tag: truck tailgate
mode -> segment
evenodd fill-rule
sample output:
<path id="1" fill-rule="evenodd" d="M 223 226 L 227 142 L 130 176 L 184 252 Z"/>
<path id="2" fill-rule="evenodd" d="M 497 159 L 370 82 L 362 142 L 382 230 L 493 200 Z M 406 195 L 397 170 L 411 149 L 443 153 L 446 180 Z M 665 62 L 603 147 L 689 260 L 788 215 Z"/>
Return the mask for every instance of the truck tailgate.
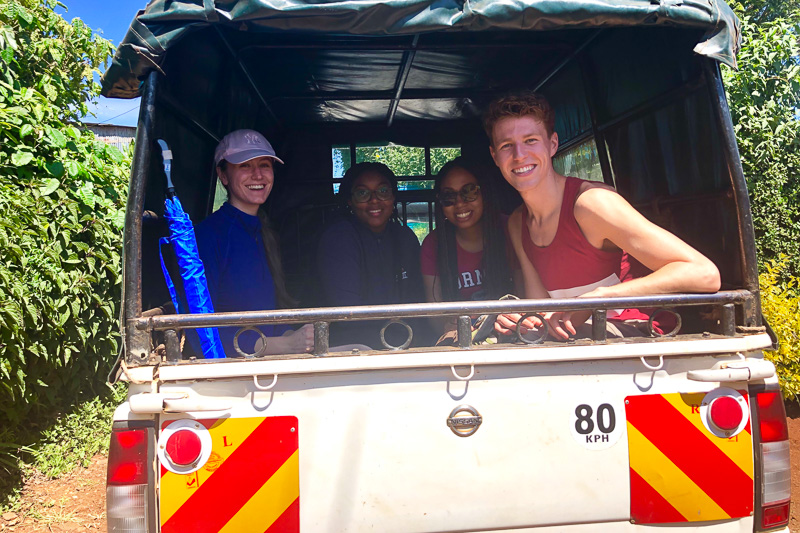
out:
<path id="1" fill-rule="evenodd" d="M 470 367 L 419 368 L 282 375 L 270 391 L 257 390 L 252 378 L 193 382 L 190 389 L 195 396 L 230 400 L 231 410 L 162 415 L 160 506 L 162 531 L 351 531 L 416 532 L 473 531 L 604 523 L 603 530 L 626 530 L 641 524 L 671 524 L 691 526 L 718 520 L 715 531 L 739 531 L 753 524 L 753 446 L 750 434 L 745 383 L 727 384 L 721 393 L 732 395 L 744 406 L 741 426 L 725 434 L 705 423 L 708 400 L 720 394 L 719 385 L 686 380 L 686 371 L 711 367 L 712 356 L 670 358 L 659 372 L 647 369 L 639 359 L 538 364 L 480 365 L 469 379 Z M 163 449 L 170 426 L 189 423 L 201 428 L 208 458 L 186 468 L 165 469 Z M 162 385 L 161 392 L 180 392 L 189 389 L 179 381 Z"/>

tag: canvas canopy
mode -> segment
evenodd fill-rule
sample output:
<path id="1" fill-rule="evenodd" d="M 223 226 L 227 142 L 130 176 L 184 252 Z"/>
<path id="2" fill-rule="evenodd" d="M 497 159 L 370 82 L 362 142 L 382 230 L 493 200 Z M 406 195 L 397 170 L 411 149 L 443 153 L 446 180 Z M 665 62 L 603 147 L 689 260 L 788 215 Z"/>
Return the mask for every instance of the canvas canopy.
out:
<path id="1" fill-rule="evenodd" d="M 354 39 L 358 44 L 368 37 L 398 38 L 416 44 L 419 38 L 435 32 L 551 32 L 555 30 L 584 30 L 610 28 L 675 27 L 698 31 L 693 51 L 735 67 L 735 57 L 740 39 L 738 19 L 722 0 L 469 0 L 342 0 L 154 0 L 135 17 L 102 81 L 104 96 L 130 99 L 140 95 L 141 81 L 152 69 L 160 70 L 171 50 L 183 40 L 198 32 L 213 31 L 220 35 L 236 33 L 235 54 L 248 46 L 301 37 L 314 40 L 319 38 Z M 363 74 L 363 64 L 341 56 L 335 65 L 337 78 L 344 80 Z M 203 59 L 195 57 L 192 62 L 195 67 L 203 69 Z M 405 41 L 395 39 L 399 50 Z"/>

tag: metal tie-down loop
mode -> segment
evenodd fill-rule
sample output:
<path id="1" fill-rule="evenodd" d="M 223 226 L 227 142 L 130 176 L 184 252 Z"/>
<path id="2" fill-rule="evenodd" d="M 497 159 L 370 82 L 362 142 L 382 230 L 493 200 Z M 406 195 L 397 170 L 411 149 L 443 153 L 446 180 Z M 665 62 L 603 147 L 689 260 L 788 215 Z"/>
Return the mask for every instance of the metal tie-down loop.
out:
<path id="1" fill-rule="evenodd" d="M 644 366 L 650 370 L 655 371 L 661 370 L 664 366 L 664 360 L 663 355 L 659 355 L 659 363 L 657 366 L 653 366 L 646 362 L 645 357 L 645 356 L 640 357 L 640 360 Z"/>
<path id="2" fill-rule="evenodd" d="M 543 343 L 549 332 L 549 326 L 543 315 L 534 312 L 523 314 L 517 322 L 516 329 L 516 335 L 518 340 L 526 344 L 531 344 L 531 345 Z M 544 331 L 542 335 L 533 340 L 529 340 L 522 336 L 520 329 L 522 322 L 529 317 L 538 317 L 544 327 Z"/>
<path id="3" fill-rule="evenodd" d="M 451 365 L 451 369 L 452 373 L 456 379 L 463 381 L 468 381 L 474 377 L 475 371 L 475 367 L 473 363 L 470 367 L 470 373 L 465 377 L 458 374 L 456 370 L 455 365 Z"/>
<path id="4" fill-rule="evenodd" d="M 233 342 L 235 351 L 240 355 L 247 358 L 254 357 L 260 357 L 266 351 L 267 341 L 267 337 L 259 328 L 248 326 L 239 329 L 235 334 Z M 254 331 L 259 334 L 263 345 L 255 352 L 251 354 L 241 350 L 238 340 L 241 334 L 248 330 L 250 331 Z"/>
<path id="5" fill-rule="evenodd" d="M 275 387 L 278 379 L 278 374 L 274 374 L 273 377 L 272 383 L 266 386 L 260 385 L 258 381 L 258 375 L 253 375 L 253 379 L 255 387 L 260 390 L 264 391 L 268 391 Z"/>
<path id="6" fill-rule="evenodd" d="M 673 337 L 677 335 L 682 326 L 682 319 L 679 313 L 677 313 L 673 308 L 658 308 L 650 316 L 648 322 L 648 330 L 651 336 L 658 337 Z M 655 318 L 662 313 L 667 313 L 673 315 L 676 319 L 676 325 L 670 332 L 664 333 L 660 333 L 656 331 L 653 325 Z"/>
<path id="7" fill-rule="evenodd" d="M 409 324 L 400 319 L 392 319 L 385 324 L 380 331 L 380 339 L 384 347 L 392 351 L 403 350 L 409 347 L 413 338 L 413 329 Z M 399 324 L 405 327 L 408 333 L 408 336 L 405 342 L 398 346 L 395 346 L 388 343 L 385 338 L 385 331 L 393 324 Z"/>

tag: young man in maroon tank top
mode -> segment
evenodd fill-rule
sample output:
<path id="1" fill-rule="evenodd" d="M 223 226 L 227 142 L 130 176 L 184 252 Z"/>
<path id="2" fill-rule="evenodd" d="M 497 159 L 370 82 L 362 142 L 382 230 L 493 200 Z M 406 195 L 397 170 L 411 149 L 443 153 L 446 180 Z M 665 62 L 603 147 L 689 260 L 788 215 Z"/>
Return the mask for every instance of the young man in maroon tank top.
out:
<path id="1" fill-rule="evenodd" d="M 555 171 L 551 162 L 559 146 L 553 109 L 542 96 L 532 92 L 520 92 L 499 99 L 491 103 L 484 117 L 484 126 L 490 139 L 490 153 L 505 178 L 520 194 L 524 202 L 509 218 L 509 233 L 523 272 L 526 298 L 609 297 L 688 292 L 716 292 L 720 286 L 719 271 L 711 261 L 674 235 L 650 222 L 609 186 L 599 183 L 565 177 Z M 551 313 L 547 317 L 551 335 L 564 340 L 578 334 L 578 329 L 592 314 L 588 311 Z M 624 324 L 628 319 L 639 320 L 647 317 L 636 310 L 609 311 L 609 323 Z M 629 274 L 628 254 L 653 272 L 633 280 Z M 510 333 L 520 315 L 500 315 L 495 328 L 502 333 Z M 534 326 L 533 319 L 525 325 Z"/>

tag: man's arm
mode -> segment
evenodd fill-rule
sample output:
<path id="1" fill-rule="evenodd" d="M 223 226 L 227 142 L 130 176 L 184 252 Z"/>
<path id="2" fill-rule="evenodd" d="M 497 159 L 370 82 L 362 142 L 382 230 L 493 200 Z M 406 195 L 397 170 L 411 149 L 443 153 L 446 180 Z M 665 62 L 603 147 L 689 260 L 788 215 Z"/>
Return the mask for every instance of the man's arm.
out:
<path id="1" fill-rule="evenodd" d="M 630 254 L 653 272 L 649 275 L 609 287 L 601 287 L 582 296 L 602 297 L 629 296 L 686 292 L 714 292 L 720 289 L 720 276 L 717 267 L 707 258 L 673 234 L 649 221 L 616 192 L 603 188 L 589 186 L 576 200 L 574 212 L 576 220 L 590 244 L 598 248 L 608 248 L 611 244 Z"/>
<path id="2" fill-rule="evenodd" d="M 584 184 L 582 190 L 575 203 L 574 214 L 581 230 L 591 245 L 603 249 L 620 248 L 654 272 L 646 276 L 608 287 L 600 287 L 582 295 L 582 297 L 613 297 L 676 293 L 681 292 L 716 292 L 720 286 L 720 276 L 717 267 L 708 259 L 676 236 L 649 221 L 616 192 L 608 188 Z M 576 327 L 585 322 L 592 313 L 588 311 L 555 312 L 548 317 L 552 335 L 565 339 L 576 333 Z"/>

